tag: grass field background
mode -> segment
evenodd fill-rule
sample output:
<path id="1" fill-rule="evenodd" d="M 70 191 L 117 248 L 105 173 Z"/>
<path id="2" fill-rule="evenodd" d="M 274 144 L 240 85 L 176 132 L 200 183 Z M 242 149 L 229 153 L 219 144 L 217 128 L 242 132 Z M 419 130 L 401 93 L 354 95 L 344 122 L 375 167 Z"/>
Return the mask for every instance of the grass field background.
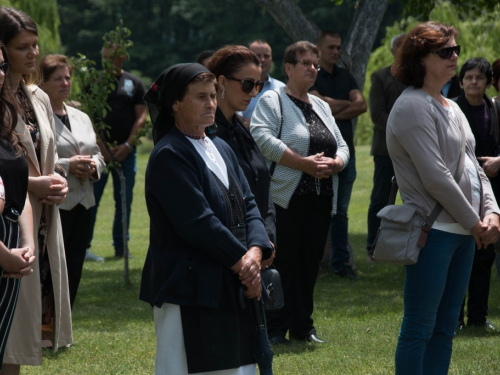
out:
<path id="1" fill-rule="evenodd" d="M 357 149 L 358 178 L 355 183 L 349 214 L 349 237 L 354 250 L 359 281 L 342 279 L 330 273 L 325 266 L 321 271 L 315 291 L 315 323 L 318 335 L 327 342 L 321 345 L 294 342 L 290 347 L 274 349 L 274 374 L 384 375 L 394 373 L 393 357 L 403 310 L 402 294 L 404 273 L 403 267 L 367 263 L 365 250 L 367 209 L 372 185 L 373 163 L 368 146 L 362 146 Z M 138 155 L 138 171 L 135 188 L 130 231 L 130 250 L 134 257 L 130 262 L 132 286 L 125 286 L 123 275 L 123 261 L 112 258 L 111 231 L 113 216 L 112 184 L 108 183 L 98 214 L 92 251 L 106 258 L 104 263 L 87 262 L 73 312 L 73 325 L 74 345 L 55 354 L 50 351 L 44 351 L 42 367 L 23 367 L 22 374 L 78 375 L 83 374 L 154 374 L 155 342 L 152 309 L 149 305 L 138 300 L 141 272 L 148 245 L 149 220 L 144 199 L 144 174 L 151 145 L 142 145 Z M 455 338 L 450 374 L 471 375 L 500 374 L 500 334 L 485 332 L 481 329 L 467 328 Z M 495 269 L 492 276 L 489 319 L 500 326 L 499 285 Z"/>

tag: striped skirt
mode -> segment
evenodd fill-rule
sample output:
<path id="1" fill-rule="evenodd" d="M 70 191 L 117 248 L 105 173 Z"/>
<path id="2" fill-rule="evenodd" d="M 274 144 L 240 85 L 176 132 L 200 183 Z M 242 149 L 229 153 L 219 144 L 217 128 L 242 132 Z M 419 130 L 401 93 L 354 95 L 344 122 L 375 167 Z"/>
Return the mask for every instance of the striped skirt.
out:
<path id="1" fill-rule="evenodd" d="M 21 279 L 6 278 L 0 277 L 0 371 L 4 355 L 6 345 L 15 309 L 17 303 Z M 7 220 L 4 216 L 0 216 L 0 239 L 5 245 L 9 249 L 18 247 L 19 241 L 19 228 L 18 223 Z M 3 271 L 0 266 L 0 276 L 3 276 Z"/>

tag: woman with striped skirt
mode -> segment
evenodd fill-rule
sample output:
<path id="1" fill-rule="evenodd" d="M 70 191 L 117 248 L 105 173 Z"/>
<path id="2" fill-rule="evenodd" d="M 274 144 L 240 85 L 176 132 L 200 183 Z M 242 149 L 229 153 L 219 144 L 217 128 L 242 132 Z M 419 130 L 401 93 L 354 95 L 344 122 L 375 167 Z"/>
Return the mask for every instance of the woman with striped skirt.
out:
<path id="1" fill-rule="evenodd" d="M 0 45 L 0 366 L 0 368 L 14 312 L 16 307 L 20 283 L 20 278 L 33 272 L 31 266 L 35 258 L 33 254 L 34 250 L 33 227 L 31 206 L 27 198 L 28 178 L 28 165 L 25 159 L 21 148 L 13 131 L 17 122 L 17 115 L 16 110 L 12 103 L 9 87 L 4 87 L 6 83 L 5 77 L 8 73 L 9 68 L 4 47 Z"/>

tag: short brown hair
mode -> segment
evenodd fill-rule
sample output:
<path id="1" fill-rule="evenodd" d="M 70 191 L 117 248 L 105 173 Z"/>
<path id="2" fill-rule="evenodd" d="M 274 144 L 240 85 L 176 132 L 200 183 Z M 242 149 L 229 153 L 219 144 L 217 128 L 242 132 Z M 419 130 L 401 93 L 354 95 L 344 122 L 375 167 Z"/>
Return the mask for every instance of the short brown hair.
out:
<path id="1" fill-rule="evenodd" d="M 325 30 L 320 32 L 316 40 L 316 45 L 320 45 L 324 40 L 326 36 L 330 36 L 329 37 L 341 39 L 340 34 L 339 34 L 336 32 L 329 30 Z"/>
<path id="2" fill-rule="evenodd" d="M 308 52 L 314 53 L 319 58 L 319 50 L 317 46 L 307 41 L 298 41 L 287 47 L 284 54 L 283 67 L 287 63 L 294 65 L 298 62 L 298 55 L 302 55 Z M 285 74 L 288 78 L 286 71 Z"/>
<path id="3" fill-rule="evenodd" d="M 493 76 L 492 83 L 495 88 L 498 91 L 496 92 L 500 92 L 499 87 L 500 71 L 500 59 L 498 59 L 494 61 L 492 65 L 493 72 Z"/>
<path id="4" fill-rule="evenodd" d="M 52 74 L 60 67 L 67 67 L 71 76 L 72 71 L 72 67 L 68 60 L 66 56 L 58 54 L 49 54 L 44 57 L 41 61 L 40 65 L 43 81 L 44 83 L 48 81 Z"/>
<path id="5" fill-rule="evenodd" d="M 399 49 L 392 67 L 392 72 L 396 78 L 405 85 L 420 88 L 423 86 L 424 78 L 426 74 L 425 68 L 421 62 L 421 59 L 426 56 L 429 52 L 437 50 L 447 44 L 450 39 L 456 37 L 460 34 L 454 27 L 435 22 L 426 22 L 415 26 L 405 37 Z"/>
<path id="6" fill-rule="evenodd" d="M 207 68 L 214 74 L 217 80 L 222 75 L 234 75 L 242 68 L 250 64 L 260 67 L 260 62 L 257 56 L 245 46 L 239 45 L 228 45 L 219 49 L 213 54 L 208 63 Z"/>

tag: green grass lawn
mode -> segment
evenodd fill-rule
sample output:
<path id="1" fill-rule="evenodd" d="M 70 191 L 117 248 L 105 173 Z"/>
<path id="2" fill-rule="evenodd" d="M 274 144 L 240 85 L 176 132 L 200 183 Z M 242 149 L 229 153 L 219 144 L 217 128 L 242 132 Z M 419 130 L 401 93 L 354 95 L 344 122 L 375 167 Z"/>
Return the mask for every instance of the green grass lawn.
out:
<path id="1" fill-rule="evenodd" d="M 394 372 L 393 357 L 403 309 L 402 295 L 404 270 L 401 266 L 389 266 L 367 263 L 365 250 L 366 218 L 372 179 L 373 164 L 368 145 L 357 148 L 358 178 L 355 183 L 350 210 L 350 240 L 353 247 L 359 280 L 355 281 L 345 280 L 322 270 L 316 287 L 314 319 L 318 334 L 326 343 L 319 345 L 294 342 L 289 348 L 275 348 L 274 374 L 332 374 L 347 375 L 390 374 Z M 60 350 L 55 356 L 49 351 L 44 351 L 42 367 L 24 367 L 23 374 L 49 374 L 53 375 L 80 374 L 154 374 L 155 340 L 151 306 L 138 300 L 141 272 L 148 245 L 149 220 L 144 199 L 144 175 L 148 154 L 148 146 L 141 146 L 131 222 L 130 252 L 135 256 L 130 262 L 132 286 L 125 286 L 123 276 L 123 261 L 114 259 L 111 243 L 112 209 L 112 184 L 109 182 L 99 210 L 92 250 L 107 259 L 104 263 L 86 263 L 73 314 L 74 347 Z M 480 329 L 467 328 L 455 338 L 450 374 L 465 375 L 500 374 L 500 334 L 485 333 Z M 499 286 L 495 270 L 492 277 L 489 319 L 500 326 Z"/>

